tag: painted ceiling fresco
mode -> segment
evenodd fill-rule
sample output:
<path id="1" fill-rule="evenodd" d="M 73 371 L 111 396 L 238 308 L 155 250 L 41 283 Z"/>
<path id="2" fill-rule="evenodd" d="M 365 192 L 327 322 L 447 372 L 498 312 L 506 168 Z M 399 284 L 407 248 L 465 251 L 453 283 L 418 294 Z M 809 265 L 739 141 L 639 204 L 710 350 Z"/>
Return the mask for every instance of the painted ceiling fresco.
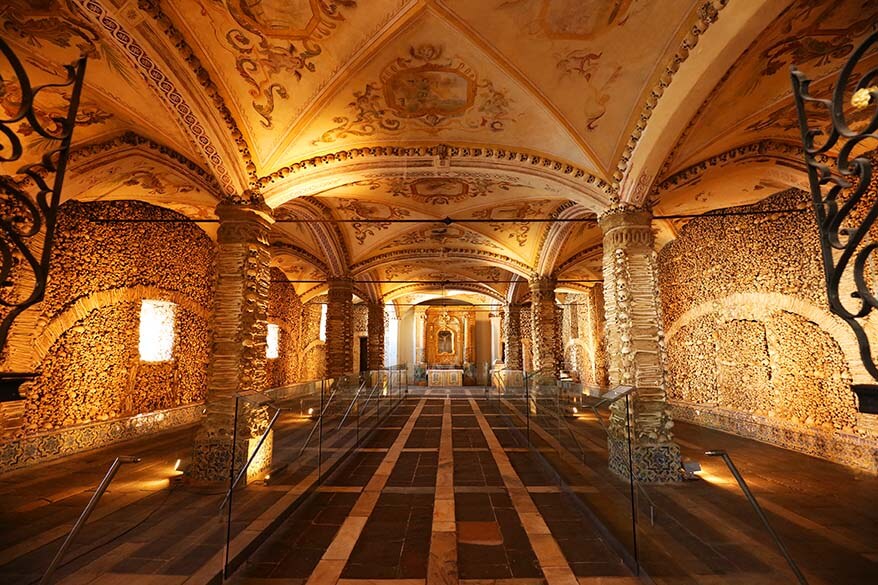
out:
<path id="1" fill-rule="evenodd" d="M 459 294 L 501 299 L 512 293 L 510 280 L 551 272 L 563 279 L 600 279 L 601 232 L 594 222 L 551 226 L 539 218 L 593 218 L 620 196 L 619 169 L 624 169 L 666 87 L 711 44 L 715 22 L 740 42 L 731 64 L 698 63 L 720 81 L 691 105 L 695 114 L 658 120 L 669 141 L 642 185 L 658 212 L 688 213 L 752 201 L 797 184 L 798 134 L 790 98 L 789 65 L 795 63 L 808 72 L 822 92 L 857 42 L 876 27 L 878 3 L 847 0 L 756 0 L 766 16 L 754 24 L 739 16 L 743 3 L 721 0 L 233 0 L 7 0 L 0 4 L 0 33 L 20 54 L 35 83 L 54 81 L 81 54 L 89 57 L 85 88 L 75 130 L 67 196 L 91 200 L 137 198 L 180 211 L 195 219 L 212 219 L 216 202 L 259 188 L 278 219 L 272 235 L 276 264 L 293 280 L 317 280 L 348 271 L 363 279 L 392 280 L 409 276 L 469 282 Z M 0 115 L 11 116 L 21 95 L 6 65 L 0 63 Z M 37 117 L 46 126 L 67 107 L 64 93 L 49 89 L 38 102 Z M 49 147 L 23 122 L 18 129 L 27 147 L 26 163 Z M 400 290 L 391 282 L 367 288 L 373 296 L 437 295 L 437 290 Z M 662 242 L 674 237 L 674 224 L 658 226 Z M 301 283 L 296 292 L 315 294 L 313 283 Z"/>
<path id="2" fill-rule="evenodd" d="M 841 63 L 861 40 L 874 30 L 878 17 L 878 3 L 841 0 L 831 2 L 808 0 L 793 3 L 745 53 L 726 74 L 689 126 L 670 163 L 668 171 L 672 172 L 740 145 L 768 138 L 800 143 L 801 136 L 791 90 L 790 67 L 794 64 L 814 80 L 813 88 L 815 95 L 826 98 Z M 862 63 L 864 69 L 878 63 L 875 55 Z"/>

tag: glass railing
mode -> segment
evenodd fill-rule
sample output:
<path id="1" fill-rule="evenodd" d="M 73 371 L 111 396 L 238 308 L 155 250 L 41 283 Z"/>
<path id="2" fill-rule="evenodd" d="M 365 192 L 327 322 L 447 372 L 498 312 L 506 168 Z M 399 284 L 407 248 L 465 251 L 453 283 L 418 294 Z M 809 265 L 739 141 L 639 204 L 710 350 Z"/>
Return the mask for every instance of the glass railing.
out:
<path id="1" fill-rule="evenodd" d="M 573 383 L 542 374 L 494 370 L 486 411 L 507 416 L 510 426 L 520 430 L 521 444 L 529 446 L 532 458 L 540 461 L 583 516 L 598 527 L 603 537 L 634 573 L 645 575 L 658 583 L 691 583 L 693 573 L 714 583 L 806 583 L 792 556 L 759 504 L 758 498 L 721 444 L 700 460 L 711 469 L 697 481 L 691 481 L 695 468 L 690 461 L 680 471 L 681 481 L 664 483 L 647 481 L 655 471 L 634 442 L 638 430 L 635 422 L 636 388 L 624 387 L 611 389 Z M 742 541 L 752 545 L 741 550 Z"/>
<path id="2" fill-rule="evenodd" d="M 322 483 L 332 476 L 359 444 L 369 437 L 406 397 L 406 365 L 386 369 L 339 376 L 333 379 L 273 389 L 262 393 L 248 393 L 237 396 L 235 427 L 238 431 L 236 458 L 230 472 L 230 486 L 220 511 L 225 527 L 225 551 L 222 572 L 227 578 L 267 537 L 271 528 L 277 525 Z"/>

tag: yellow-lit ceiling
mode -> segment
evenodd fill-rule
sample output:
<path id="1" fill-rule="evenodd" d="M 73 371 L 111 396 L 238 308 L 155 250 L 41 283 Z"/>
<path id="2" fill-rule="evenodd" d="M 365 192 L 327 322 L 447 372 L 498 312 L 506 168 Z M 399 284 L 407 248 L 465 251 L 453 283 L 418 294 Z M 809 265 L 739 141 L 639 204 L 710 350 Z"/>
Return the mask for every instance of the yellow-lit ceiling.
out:
<path id="1" fill-rule="evenodd" d="M 527 277 L 538 273 L 591 282 L 600 278 L 600 231 L 593 219 L 617 199 L 636 204 L 650 201 L 657 212 L 698 212 L 756 199 L 802 183 L 788 72 L 793 62 L 819 80 L 832 76 L 878 17 L 878 4 L 850 1 L 790 0 L 356 0 L 7 0 L 0 9 L 3 35 L 22 56 L 36 83 L 52 80 L 81 53 L 90 56 L 66 195 L 85 200 L 137 198 L 171 208 L 195 219 L 211 219 L 217 201 L 256 187 L 275 210 L 274 261 L 292 280 L 318 280 L 347 273 L 362 281 L 412 280 L 463 281 L 460 295 L 497 300 L 523 294 Z M 387 300 L 438 294 L 435 286 L 385 282 L 363 287 L 366 295 Z M 64 110 L 64 96 L 47 92 L 38 107 L 45 121 Z M 3 69 L 0 103 L 8 112 L 15 107 L 17 89 Z M 551 225 L 527 220 L 547 217 L 576 218 L 577 223 Z M 301 294 L 318 294 L 321 288 L 305 282 L 296 287 Z M 40 153 L 39 137 L 28 137 L 29 157 Z M 661 236 L 673 237 L 673 225 L 656 222 Z M 346 220 L 342 223 L 294 223 L 301 220 Z M 447 217 L 480 222 L 444 222 Z"/>

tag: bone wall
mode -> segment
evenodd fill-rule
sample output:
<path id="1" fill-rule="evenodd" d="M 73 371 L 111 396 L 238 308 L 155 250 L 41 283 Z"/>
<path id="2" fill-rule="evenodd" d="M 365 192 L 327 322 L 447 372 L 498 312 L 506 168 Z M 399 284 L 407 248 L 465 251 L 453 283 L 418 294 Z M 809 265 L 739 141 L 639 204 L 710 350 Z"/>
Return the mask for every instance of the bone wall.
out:
<path id="1" fill-rule="evenodd" d="M 667 341 L 669 377 L 668 390 L 675 418 L 712 426 L 847 464 L 875 470 L 878 445 L 873 422 L 857 412 L 854 394 L 850 391 L 851 367 L 856 367 L 856 344 L 846 326 L 829 312 L 814 217 L 809 211 L 809 195 L 794 189 L 771 197 L 755 205 L 738 209 L 763 211 L 797 209 L 804 212 L 697 218 L 683 228 L 679 238 L 660 251 L 658 263 Z"/>

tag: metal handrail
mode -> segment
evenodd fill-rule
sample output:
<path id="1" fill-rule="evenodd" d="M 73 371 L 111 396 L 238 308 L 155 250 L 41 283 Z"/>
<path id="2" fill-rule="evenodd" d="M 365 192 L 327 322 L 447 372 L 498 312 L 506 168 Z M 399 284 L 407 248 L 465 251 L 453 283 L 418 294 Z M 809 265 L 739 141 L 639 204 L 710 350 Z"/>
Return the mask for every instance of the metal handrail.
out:
<path id="1" fill-rule="evenodd" d="M 62 558 L 70 547 L 95 508 L 117 473 L 120 466 L 127 463 L 137 463 L 141 461 L 139 457 L 125 456 L 119 456 L 114 460 L 105 476 L 96 489 L 93 495 L 48 567 L 40 581 L 40 585 L 47 585 L 50 581 Z"/>
<path id="2" fill-rule="evenodd" d="M 234 490 L 243 477 L 246 472 L 259 452 L 267 437 L 282 411 L 286 409 L 277 408 L 273 416 L 252 453 L 245 464 L 239 472 L 230 486 L 228 491 L 220 507 L 220 513 L 228 502 Z M 233 458 L 234 456 L 234 445 L 233 447 Z"/>
<path id="3" fill-rule="evenodd" d="M 326 412 L 338 391 L 338 388 L 341 382 L 340 380 L 336 380 L 336 386 L 331 391 L 326 403 L 321 410 L 318 417 L 313 426 L 305 442 L 297 455 L 297 457 L 301 456 L 307 448 L 316 430 L 321 423 Z"/>
<path id="4" fill-rule="evenodd" d="M 363 410 L 366 410 L 370 401 L 371 401 L 375 394 L 375 391 L 378 389 L 379 383 L 376 383 L 373 387 L 369 395 L 363 405 Z"/>
<path id="5" fill-rule="evenodd" d="M 712 450 L 704 452 L 707 456 L 716 457 L 721 457 L 735 478 L 741 489 L 777 546 L 801 585 L 807 585 L 808 582 L 796 563 L 792 558 L 785 545 L 779 536 L 775 531 L 769 522 L 767 517 L 739 471 L 728 454 L 725 450 Z"/>
<path id="6" fill-rule="evenodd" d="M 366 386 L 365 378 L 360 384 L 356 391 L 352 400 L 336 429 L 337 430 L 341 429 L 343 425 L 353 408 L 359 396 L 362 391 Z"/>

